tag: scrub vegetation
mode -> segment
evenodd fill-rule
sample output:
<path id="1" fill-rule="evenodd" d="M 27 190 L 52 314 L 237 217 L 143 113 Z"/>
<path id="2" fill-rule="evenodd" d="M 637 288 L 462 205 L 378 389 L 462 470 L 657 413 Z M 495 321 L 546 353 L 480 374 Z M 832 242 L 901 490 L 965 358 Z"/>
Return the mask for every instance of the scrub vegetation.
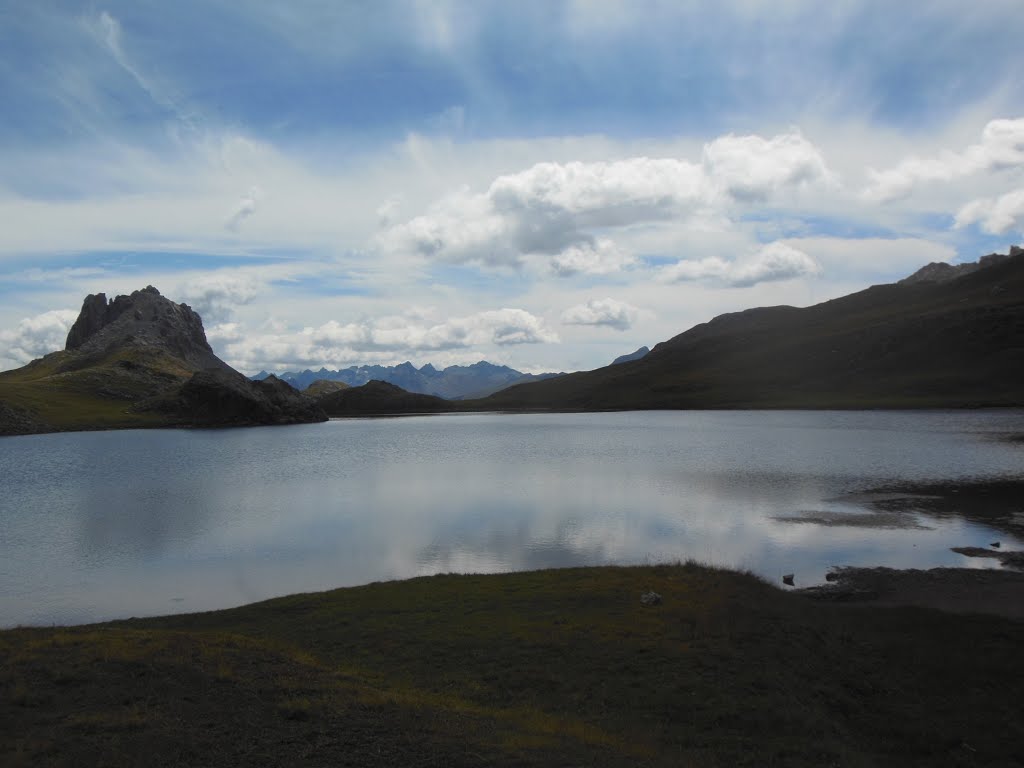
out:
<path id="1" fill-rule="evenodd" d="M 783 592 L 750 575 L 688 564 L 671 566 L 583 568 L 497 575 L 443 575 L 282 598 L 231 610 L 68 628 L 21 628 L 0 633 L 0 763 L 7 765 L 584 765 L 727 766 L 1019 765 L 1024 726 L 1017 709 L 1024 693 L 1024 623 L 992 615 L 953 615 L 933 610 L 822 602 Z M 661 603 L 644 606 L 639 597 L 653 590 Z"/>

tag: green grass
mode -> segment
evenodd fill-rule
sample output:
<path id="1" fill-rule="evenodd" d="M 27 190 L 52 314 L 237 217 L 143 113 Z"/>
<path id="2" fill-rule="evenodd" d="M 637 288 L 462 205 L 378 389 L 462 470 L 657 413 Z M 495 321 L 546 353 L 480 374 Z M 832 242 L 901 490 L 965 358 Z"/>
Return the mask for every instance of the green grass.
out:
<path id="1" fill-rule="evenodd" d="M 7 765 L 66 764 L 236 764 L 262 760 L 272 764 L 578 765 L 1018 765 L 1024 729 L 1017 710 L 1024 690 L 1024 625 L 1000 618 L 816 603 L 775 589 L 751 576 L 690 565 L 631 568 L 588 568 L 489 576 L 439 576 L 284 598 L 226 611 L 63 629 L 19 629 L 0 634 L 0 763 Z M 664 596 L 661 606 L 643 607 L 638 597 L 651 588 Z"/>
<path id="2" fill-rule="evenodd" d="M 55 430 L 111 429 L 159 426 L 167 420 L 150 413 L 135 413 L 130 410 L 132 403 L 174 383 L 184 381 L 192 373 L 179 361 L 163 352 L 127 348 L 100 360 L 87 360 L 70 353 L 53 353 L 22 368 L 0 374 L 0 401 L 29 414 L 34 421 Z"/>

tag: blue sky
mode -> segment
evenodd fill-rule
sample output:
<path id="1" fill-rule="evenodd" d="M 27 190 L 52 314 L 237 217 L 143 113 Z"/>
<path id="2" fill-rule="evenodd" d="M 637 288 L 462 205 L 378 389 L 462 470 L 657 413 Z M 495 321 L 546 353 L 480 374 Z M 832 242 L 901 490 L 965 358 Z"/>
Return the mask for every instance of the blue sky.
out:
<path id="1" fill-rule="evenodd" d="M 374 363 L 452 364 L 487 359 L 531 371 L 591 369 L 643 344 L 652 345 L 722 312 L 769 304 L 805 305 L 904 276 L 929 261 L 970 261 L 1024 239 L 1024 16 L 1016 2 L 651 2 L 66 2 L 0 2 L 0 368 L 11 368 L 59 347 L 86 293 L 123 294 L 150 284 L 201 312 L 216 352 L 244 372 Z"/>

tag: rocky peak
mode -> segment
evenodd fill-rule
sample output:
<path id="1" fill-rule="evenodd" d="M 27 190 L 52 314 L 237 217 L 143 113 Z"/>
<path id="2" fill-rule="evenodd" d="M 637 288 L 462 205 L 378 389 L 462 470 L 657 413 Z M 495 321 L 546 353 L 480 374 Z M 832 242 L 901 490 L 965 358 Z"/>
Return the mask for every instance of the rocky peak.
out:
<path id="1" fill-rule="evenodd" d="M 612 361 L 611 365 L 618 365 L 638 360 L 649 354 L 650 350 L 645 344 L 631 353 L 620 356 L 616 358 Z"/>
<path id="2" fill-rule="evenodd" d="M 993 253 L 980 257 L 978 261 L 954 265 L 941 262 L 933 262 L 921 268 L 909 276 L 899 281 L 900 284 L 932 283 L 942 283 L 947 282 L 1018 256 L 1024 253 L 1024 249 L 1017 246 L 1011 246 L 1008 254 Z"/>
<path id="3" fill-rule="evenodd" d="M 79 316 L 69 331 L 66 343 L 66 350 L 90 353 L 107 353 L 121 346 L 136 346 L 161 348 L 197 369 L 228 367 L 213 352 L 207 340 L 201 318 L 186 304 L 178 304 L 162 296 L 156 288 L 148 286 L 127 296 L 121 295 L 109 301 L 104 293 L 86 296 Z"/>

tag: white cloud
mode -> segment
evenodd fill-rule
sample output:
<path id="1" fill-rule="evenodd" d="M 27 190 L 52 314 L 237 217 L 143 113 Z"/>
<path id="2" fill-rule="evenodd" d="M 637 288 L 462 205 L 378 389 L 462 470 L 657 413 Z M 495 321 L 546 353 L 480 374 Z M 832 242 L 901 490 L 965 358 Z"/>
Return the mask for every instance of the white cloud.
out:
<path id="1" fill-rule="evenodd" d="M 762 282 L 770 282 L 821 274 L 821 267 L 815 259 L 804 252 L 782 242 L 777 241 L 759 248 L 756 252 L 731 262 L 716 256 L 712 256 L 697 260 L 683 260 L 664 268 L 660 276 L 662 281 L 672 283 L 699 280 L 712 280 L 734 287 L 749 287 Z"/>
<path id="2" fill-rule="evenodd" d="M 619 271 L 636 260 L 614 241 L 616 234 L 638 225 L 658 223 L 673 227 L 690 218 L 707 217 L 737 205 L 771 202 L 809 184 L 832 181 L 821 153 L 797 131 L 769 138 L 727 135 L 705 145 L 699 163 L 679 158 L 634 157 L 615 161 L 542 162 L 516 173 L 497 176 L 484 193 L 473 193 L 466 187 L 435 202 L 425 213 L 387 231 L 378 241 L 384 251 L 410 252 L 445 261 L 493 266 L 519 266 L 527 260 L 545 261 L 553 273 L 562 277 L 578 273 L 603 274 Z"/>
<path id="3" fill-rule="evenodd" d="M 251 303 L 265 287 L 253 274 L 242 272 L 220 272 L 193 278 L 187 282 L 177 287 L 174 293 L 178 301 L 189 304 L 200 316 L 205 323 L 214 324 L 224 323 L 231 317 L 236 307 Z"/>
<path id="4" fill-rule="evenodd" d="M 333 320 L 316 327 L 308 327 L 297 333 L 272 333 L 241 336 L 234 324 L 219 325 L 210 335 L 223 345 L 227 362 L 243 370 L 300 368 L 320 365 L 343 366 L 373 362 L 396 362 L 430 353 L 472 349 L 489 345 L 504 347 L 525 344 L 558 343 L 558 335 L 547 328 L 543 319 L 521 309 L 503 308 L 430 323 L 420 310 L 401 316 L 391 316 L 342 324 Z"/>
<path id="5" fill-rule="evenodd" d="M 208 326 L 204 325 L 208 341 L 214 346 L 224 345 L 243 341 L 246 336 L 246 332 L 241 324 L 233 322 L 226 322 Z"/>
<path id="6" fill-rule="evenodd" d="M 428 212 L 386 232 L 380 242 L 386 250 L 405 250 L 457 263 L 474 262 L 492 265 L 519 265 L 521 254 L 514 246 L 513 223 L 496 213 L 486 196 L 472 194 L 465 188 L 434 203 Z"/>
<path id="7" fill-rule="evenodd" d="M 543 320 L 524 310 L 507 308 L 498 310 L 484 311 L 468 317 L 452 318 L 431 326 L 417 324 L 414 320 L 393 317 L 344 325 L 331 321 L 315 329 L 308 329 L 303 332 L 318 347 L 343 347 L 357 351 L 406 350 L 412 351 L 439 350 L 493 343 L 499 345 L 554 342 L 558 337 L 546 329 Z"/>
<path id="8" fill-rule="evenodd" d="M 1013 231 L 1024 234 L 1024 189 L 1020 189 L 994 198 L 973 200 L 961 208 L 955 216 L 955 228 L 963 228 L 978 222 L 982 229 L 989 234 L 1000 235 Z"/>
<path id="9" fill-rule="evenodd" d="M 710 279 L 724 280 L 727 276 L 731 267 L 731 263 L 717 256 L 711 256 L 699 259 L 682 260 L 673 265 L 665 267 L 661 273 L 661 279 L 665 282 L 681 282 Z"/>
<path id="10" fill-rule="evenodd" d="M 639 314 L 639 310 L 630 304 L 610 298 L 592 300 L 572 307 L 563 312 L 561 320 L 564 324 L 577 325 L 608 326 L 620 331 L 628 330 L 635 321 Z"/>
<path id="11" fill-rule="evenodd" d="M 582 216 L 587 223 L 612 225 L 665 216 L 669 208 L 699 203 L 706 196 L 706 180 L 701 166 L 681 159 L 637 157 L 615 162 L 598 162 L 540 163 L 522 172 L 499 177 L 492 184 L 486 195 L 495 210 L 504 213 L 531 211 Z"/>
<path id="12" fill-rule="evenodd" d="M 225 223 L 226 228 L 233 232 L 237 232 L 245 219 L 251 216 L 256 212 L 257 204 L 260 194 L 259 188 L 253 187 L 246 195 L 241 198 L 233 211 Z"/>
<path id="13" fill-rule="evenodd" d="M 1024 118 L 992 120 L 983 129 L 981 142 L 968 146 L 963 152 L 945 151 L 928 157 L 910 156 L 891 169 L 882 171 L 868 170 L 871 182 L 863 194 L 865 199 L 876 202 L 887 202 L 908 196 L 918 184 L 928 182 L 947 182 L 984 171 L 994 171 L 1024 167 Z"/>
<path id="14" fill-rule="evenodd" d="M 595 241 L 570 246 L 550 259 L 551 269 L 559 276 L 569 276 L 577 274 L 603 275 L 618 272 L 634 264 L 636 260 L 633 256 L 622 252 L 612 241 L 605 238 L 600 238 Z"/>
<path id="15" fill-rule="evenodd" d="M 745 202 L 765 202 L 783 191 L 822 181 L 832 181 L 832 177 L 819 150 L 795 130 L 768 140 L 756 135 L 741 136 L 729 135 L 721 137 L 706 145 L 703 151 L 703 165 L 713 184 L 734 200 Z"/>
<path id="16" fill-rule="evenodd" d="M 821 267 L 814 259 L 805 253 L 781 242 L 775 242 L 762 247 L 752 258 L 739 261 L 733 268 L 728 278 L 729 284 L 736 287 L 747 287 L 758 283 L 789 279 L 799 277 L 817 275 L 821 273 Z"/>
<path id="17" fill-rule="evenodd" d="M 390 227 L 397 221 L 401 205 L 401 199 L 397 196 L 392 196 L 383 202 L 376 210 L 377 217 L 379 226 L 383 229 Z"/>
<path id="18" fill-rule="evenodd" d="M 22 366 L 33 360 L 51 352 L 64 349 L 68 332 L 79 313 L 73 310 L 53 310 L 31 317 L 22 319 L 12 331 L 0 331 L 0 371 Z"/>

